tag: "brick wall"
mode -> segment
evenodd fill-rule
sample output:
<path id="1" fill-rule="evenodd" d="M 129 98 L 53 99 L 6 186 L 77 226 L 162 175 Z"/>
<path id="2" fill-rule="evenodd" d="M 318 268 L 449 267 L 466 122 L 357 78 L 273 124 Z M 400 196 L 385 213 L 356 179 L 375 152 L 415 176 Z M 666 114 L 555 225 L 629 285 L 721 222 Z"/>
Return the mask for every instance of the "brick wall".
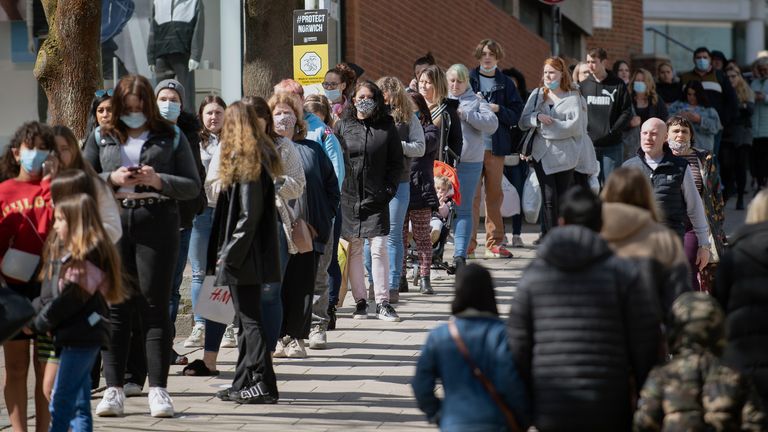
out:
<path id="1" fill-rule="evenodd" d="M 455 63 L 463 63 L 471 68 L 478 64 L 472 54 L 478 42 L 485 38 L 493 38 L 503 46 L 506 55 L 499 65 L 503 68 L 514 66 L 525 74 L 529 88 L 536 85 L 540 78 L 543 61 L 550 53 L 549 44 L 528 30 L 516 19 L 486 0 L 468 2 L 460 0 L 420 0 L 417 8 L 411 0 L 371 1 L 353 0 L 345 2 L 345 60 L 358 64 L 365 69 L 365 78 L 374 80 L 386 75 L 398 76 L 407 85 L 412 77 L 412 66 L 415 59 L 431 50 L 440 66 L 447 67 Z"/>
<path id="2" fill-rule="evenodd" d="M 613 0 L 612 19 L 612 29 L 595 29 L 592 36 L 587 39 L 587 48 L 601 47 L 607 51 L 609 67 L 617 59 L 622 59 L 631 63 L 632 56 L 642 54 L 643 48 L 643 0 Z"/>

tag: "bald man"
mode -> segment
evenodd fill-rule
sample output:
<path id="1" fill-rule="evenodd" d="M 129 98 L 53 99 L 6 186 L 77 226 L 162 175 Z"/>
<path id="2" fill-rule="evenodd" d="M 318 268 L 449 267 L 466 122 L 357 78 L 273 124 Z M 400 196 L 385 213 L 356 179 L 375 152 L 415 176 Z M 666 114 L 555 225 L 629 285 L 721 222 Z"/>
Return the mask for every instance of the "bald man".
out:
<path id="1" fill-rule="evenodd" d="M 661 222 L 677 233 L 683 240 L 687 219 L 692 224 L 699 246 L 697 253 L 696 264 L 701 271 L 709 261 L 710 253 L 709 228 L 703 204 L 687 161 L 674 155 L 666 143 L 667 131 L 666 123 L 657 118 L 650 118 L 641 126 L 641 146 L 637 156 L 625 162 L 624 166 L 636 168 L 644 172 L 650 179 L 657 203 L 663 213 L 665 220 Z"/>

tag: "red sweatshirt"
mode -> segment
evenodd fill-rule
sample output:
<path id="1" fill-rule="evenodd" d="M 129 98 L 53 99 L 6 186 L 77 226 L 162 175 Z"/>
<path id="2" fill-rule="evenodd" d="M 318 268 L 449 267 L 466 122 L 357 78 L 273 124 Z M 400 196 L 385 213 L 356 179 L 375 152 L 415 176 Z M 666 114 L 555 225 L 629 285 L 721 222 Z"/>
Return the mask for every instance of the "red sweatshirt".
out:
<path id="1" fill-rule="evenodd" d="M 4 256 L 9 247 L 33 254 L 41 255 L 44 243 L 52 224 L 54 210 L 51 203 L 50 186 L 50 180 L 23 182 L 14 179 L 10 179 L 0 183 L 0 258 Z M 15 283 L 23 283 L 7 277 L 8 282 Z"/>

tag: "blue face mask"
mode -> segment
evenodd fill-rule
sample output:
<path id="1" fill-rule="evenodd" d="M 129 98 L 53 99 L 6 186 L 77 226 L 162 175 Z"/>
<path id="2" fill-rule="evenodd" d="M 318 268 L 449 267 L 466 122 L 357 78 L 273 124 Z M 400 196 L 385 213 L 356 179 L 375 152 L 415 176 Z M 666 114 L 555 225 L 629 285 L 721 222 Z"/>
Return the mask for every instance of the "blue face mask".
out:
<path id="1" fill-rule="evenodd" d="M 481 64 L 479 67 L 481 73 L 485 74 L 486 75 L 491 75 L 495 74 L 495 70 L 497 69 L 497 66 L 495 66 L 491 68 L 484 68 Z"/>
<path id="2" fill-rule="evenodd" d="M 710 60 L 705 58 L 697 58 L 699 59 L 695 59 L 695 64 L 697 69 L 701 71 L 705 71 L 709 69 L 710 65 Z"/>
<path id="3" fill-rule="evenodd" d="M 559 80 L 557 81 L 553 81 L 549 83 L 545 84 L 549 89 L 549 90 L 554 91 L 558 88 L 560 84 Z"/>
<path id="4" fill-rule="evenodd" d="M 637 93 L 646 93 L 647 89 L 647 86 L 645 82 L 639 81 L 634 81 L 633 84 L 633 90 Z"/>
<path id="5" fill-rule="evenodd" d="M 37 176 L 42 170 L 43 164 L 48 157 L 50 152 L 45 150 L 21 148 L 20 153 L 20 164 L 26 172 Z"/>
<path id="6" fill-rule="evenodd" d="M 181 104 L 176 102 L 168 101 L 159 101 L 158 104 L 159 111 L 161 116 L 166 119 L 173 122 L 179 117 L 181 110 Z"/>
<path id="7" fill-rule="evenodd" d="M 124 115 L 120 116 L 120 120 L 130 129 L 136 129 L 141 128 L 145 124 L 147 120 L 143 112 L 134 112 Z"/>
<path id="8" fill-rule="evenodd" d="M 341 91 L 338 89 L 334 89 L 330 90 L 326 89 L 323 89 L 325 95 L 328 100 L 332 103 L 340 99 L 341 97 Z"/>

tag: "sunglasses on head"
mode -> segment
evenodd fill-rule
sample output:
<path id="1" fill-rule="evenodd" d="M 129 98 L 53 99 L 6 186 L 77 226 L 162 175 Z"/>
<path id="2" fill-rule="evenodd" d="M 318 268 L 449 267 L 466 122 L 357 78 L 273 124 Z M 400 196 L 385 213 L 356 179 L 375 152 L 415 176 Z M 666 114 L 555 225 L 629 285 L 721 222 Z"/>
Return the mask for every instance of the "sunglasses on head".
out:
<path id="1" fill-rule="evenodd" d="M 112 98 L 114 89 L 102 89 L 96 91 L 95 94 L 96 97 L 100 98 L 106 95 Z"/>

